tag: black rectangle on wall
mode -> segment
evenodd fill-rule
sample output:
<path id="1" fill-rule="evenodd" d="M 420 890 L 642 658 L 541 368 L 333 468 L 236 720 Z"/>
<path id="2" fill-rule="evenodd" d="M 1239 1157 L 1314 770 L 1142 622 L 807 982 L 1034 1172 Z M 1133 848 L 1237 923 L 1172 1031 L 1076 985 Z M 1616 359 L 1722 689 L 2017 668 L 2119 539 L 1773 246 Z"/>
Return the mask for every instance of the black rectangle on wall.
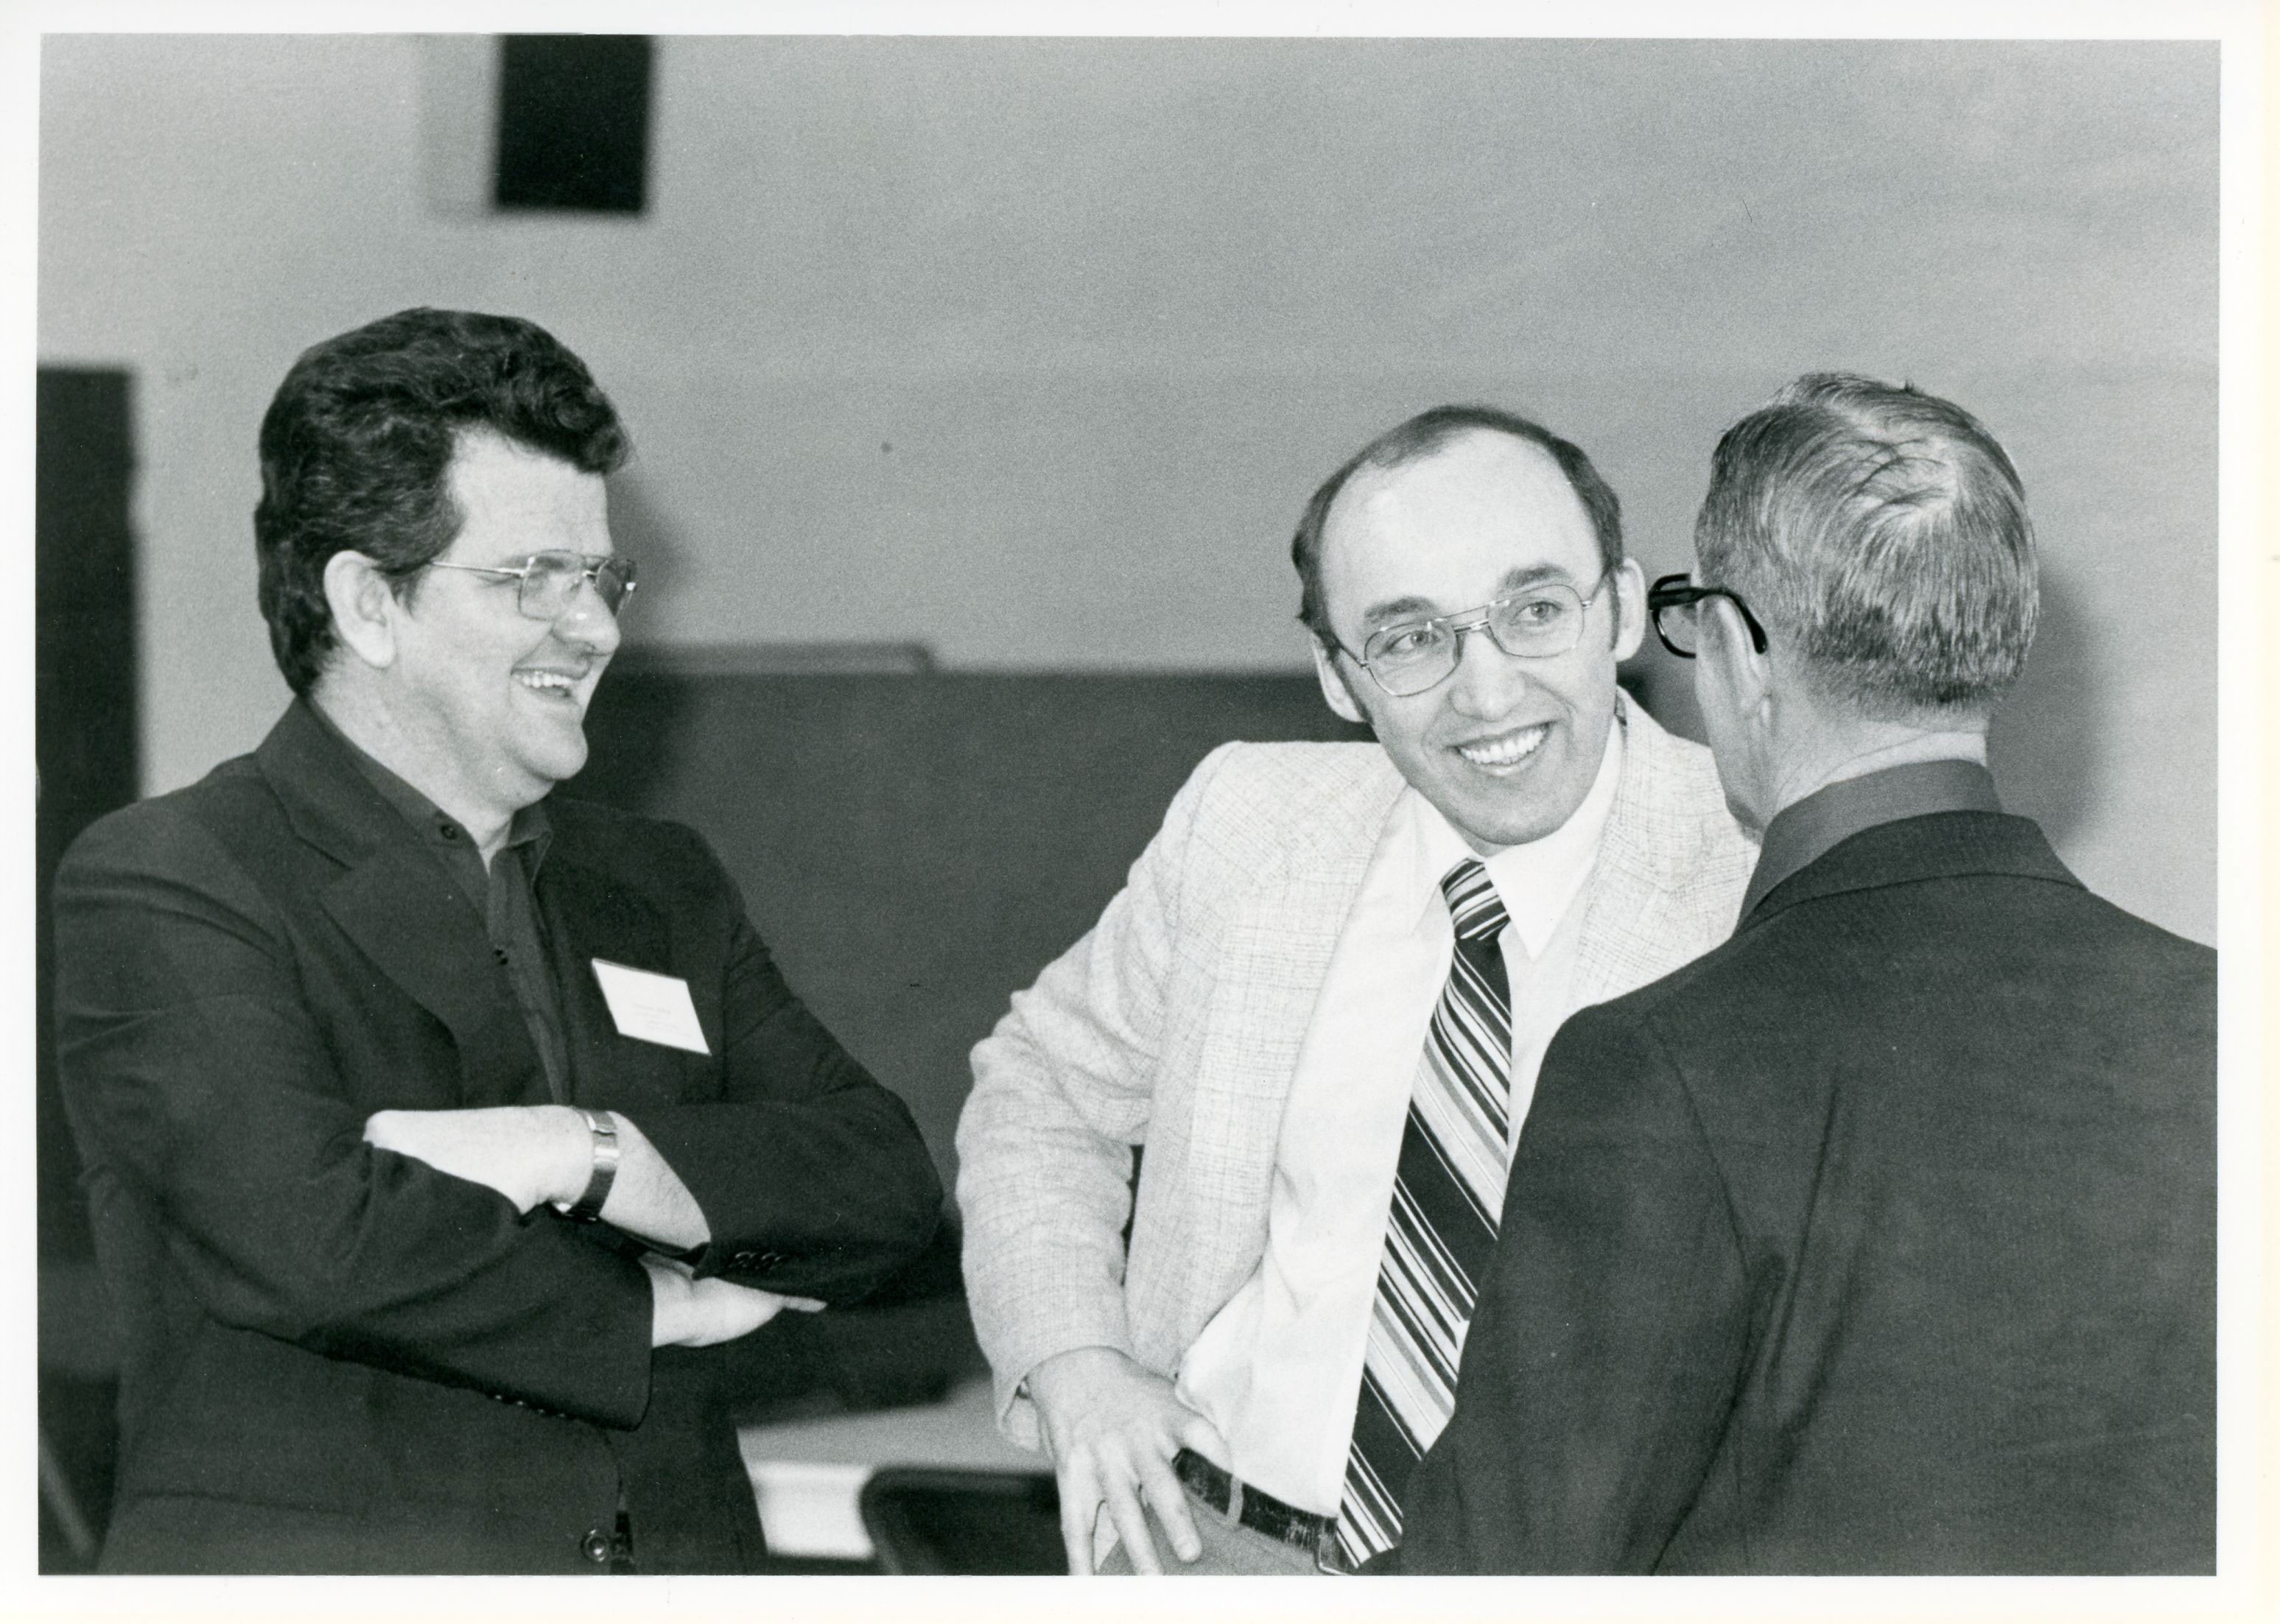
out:
<path id="1" fill-rule="evenodd" d="M 652 42 L 646 36 L 517 35 L 500 41 L 497 161 L 493 200 L 499 209 L 542 209 L 639 214 L 645 205 Z"/>

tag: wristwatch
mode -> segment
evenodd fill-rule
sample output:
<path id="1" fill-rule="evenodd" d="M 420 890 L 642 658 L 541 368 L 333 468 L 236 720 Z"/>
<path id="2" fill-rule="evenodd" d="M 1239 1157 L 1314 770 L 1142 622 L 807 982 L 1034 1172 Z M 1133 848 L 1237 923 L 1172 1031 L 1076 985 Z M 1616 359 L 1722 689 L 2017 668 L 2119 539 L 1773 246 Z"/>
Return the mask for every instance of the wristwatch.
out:
<path id="1" fill-rule="evenodd" d="M 566 1212 L 566 1216 L 574 1220 L 591 1221 L 597 1220 L 613 1184 L 620 1161 L 620 1145 L 613 1120 L 607 1112 L 599 1112 L 582 1107 L 574 1107 L 584 1120 L 591 1137 L 591 1169 L 586 1189 Z"/>

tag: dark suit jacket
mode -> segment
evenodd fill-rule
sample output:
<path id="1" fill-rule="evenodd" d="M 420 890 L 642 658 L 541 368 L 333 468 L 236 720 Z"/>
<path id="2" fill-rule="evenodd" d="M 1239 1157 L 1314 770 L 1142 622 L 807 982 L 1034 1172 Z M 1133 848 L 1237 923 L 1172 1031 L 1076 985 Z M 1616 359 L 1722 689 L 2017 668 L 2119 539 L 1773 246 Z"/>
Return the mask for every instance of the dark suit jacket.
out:
<path id="1" fill-rule="evenodd" d="M 589 1535 L 612 1532 L 622 1494 L 643 1571 L 735 1570 L 762 1552 L 752 1495 L 714 1379 L 719 1351 L 650 1350 L 651 1289 L 628 1245 L 543 1207 L 523 1218 L 497 1193 L 361 1141 L 369 1113 L 545 1100 L 539 1057 L 475 909 L 315 717 L 297 704 L 260 747 L 187 789 L 123 810 L 89 828 L 64 862 L 57 887 L 59 1027 L 65 1103 L 87 1165 L 99 1260 L 124 1331 L 119 1482 L 104 1564 L 113 1570 L 592 1571 Z M 840 1302 L 860 1297 L 923 1246 L 938 1221 L 940 1188 L 905 1108 L 854 1063 L 789 992 L 710 850 L 687 828 L 550 799 L 554 840 L 535 888 L 563 997 L 574 1097 L 635 1121 L 697 1198 L 713 1232 L 698 1272 Z M 618 1036 L 589 964 L 596 956 L 685 979 L 712 1054 L 701 1056 Z"/>
<path id="2" fill-rule="evenodd" d="M 1573 1017 L 1550 1048 L 1514 1163 L 1498 1251 L 1463 1352 L 1455 1417 L 1412 1482 L 1400 1572 L 2068 1573 L 2214 1571 L 2215 958 L 2083 890 L 2030 821 L 1997 813 L 1946 812 L 1883 824 L 1846 839 L 1769 893 L 1726 945 L 1654 985 Z"/>

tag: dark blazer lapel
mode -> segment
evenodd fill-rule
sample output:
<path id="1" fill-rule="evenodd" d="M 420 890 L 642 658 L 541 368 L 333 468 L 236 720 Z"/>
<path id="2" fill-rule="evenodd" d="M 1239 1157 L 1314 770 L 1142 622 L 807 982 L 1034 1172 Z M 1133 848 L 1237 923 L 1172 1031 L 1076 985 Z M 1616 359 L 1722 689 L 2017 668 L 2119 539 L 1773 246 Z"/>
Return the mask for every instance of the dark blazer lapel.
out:
<path id="1" fill-rule="evenodd" d="M 520 1103 L 538 1058 L 503 972 L 493 962 L 484 926 L 466 897 L 395 810 L 380 797 L 321 722 L 297 700 L 257 752 L 257 761 L 275 791 L 297 835 L 343 865 L 345 870 L 321 895 L 325 912 L 389 981 L 446 1027 L 460 1058 L 459 1097 L 435 1104 L 469 1106 Z"/>
<path id="2" fill-rule="evenodd" d="M 558 841 L 542 867 L 536 889 L 558 984 L 562 990 L 574 1094 L 581 1103 L 612 1108 L 634 1108 L 647 1101 L 666 1104 L 692 1096 L 689 1072 L 710 1073 L 708 1058 L 620 1035 L 591 964 L 596 958 L 666 974 L 676 974 L 669 959 L 671 940 L 665 916 L 656 905 L 585 858 L 565 817 L 555 818 Z M 691 989 L 706 1044 L 717 1058 L 722 1039 L 717 1006 Z"/>

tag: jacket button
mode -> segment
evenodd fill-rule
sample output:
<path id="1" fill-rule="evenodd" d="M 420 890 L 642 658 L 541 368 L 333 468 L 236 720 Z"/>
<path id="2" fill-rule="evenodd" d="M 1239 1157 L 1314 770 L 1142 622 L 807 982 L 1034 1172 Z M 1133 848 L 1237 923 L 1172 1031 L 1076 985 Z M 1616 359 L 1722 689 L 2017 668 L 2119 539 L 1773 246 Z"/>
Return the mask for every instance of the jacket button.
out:
<path id="1" fill-rule="evenodd" d="M 607 1564 L 612 1553 L 610 1539 L 602 1530 L 595 1528 L 588 1530 L 581 1541 L 581 1551 L 587 1560 L 597 1565 Z"/>

